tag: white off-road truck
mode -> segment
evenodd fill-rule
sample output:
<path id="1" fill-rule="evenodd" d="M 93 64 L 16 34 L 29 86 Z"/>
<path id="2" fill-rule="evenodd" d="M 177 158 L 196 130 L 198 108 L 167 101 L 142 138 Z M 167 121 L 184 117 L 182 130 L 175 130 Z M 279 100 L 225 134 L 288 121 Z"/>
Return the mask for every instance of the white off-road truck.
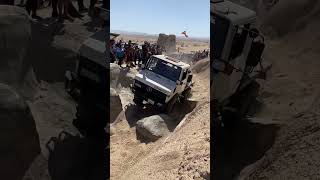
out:
<path id="1" fill-rule="evenodd" d="M 256 17 L 256 12 L 247 8 L 229 1 L 219 0 L 211 1 L 211 35 L 212 41 L 211 46 L 212 52 L 211 56 L 212 74 L 211 83 L 213 90 L 211 95 L 213 111 L 215 120 L 221 120 L 222 124 L 233 124 L 236 119 L 245 117 L 258 94 L 260 85 L 255 79 L 266 79 L 268 71 L 272 65 L 264 61 L 262 57 L 265 46 L 264 42 L 264 38 L 255 27 Z"/>
<path id="2" fill-rule="evenodd" d="M 135 77 L 132 86 L 132 90 L 134 94 L 134 102 L 138 105 L 143 105 L 144 101 L 153 105 L 159 106 L 163 110 L 168 113 L 171 112 L 176 102 L 183 101 L 187 99 L 191 92 L 191 88 L 193 84 L 192 79 L 193 76 L 189 64 L 183 62 L 168 56 L 162 55 L 152 55 L 149 59 L 144 67 L 139 72 Z"/>

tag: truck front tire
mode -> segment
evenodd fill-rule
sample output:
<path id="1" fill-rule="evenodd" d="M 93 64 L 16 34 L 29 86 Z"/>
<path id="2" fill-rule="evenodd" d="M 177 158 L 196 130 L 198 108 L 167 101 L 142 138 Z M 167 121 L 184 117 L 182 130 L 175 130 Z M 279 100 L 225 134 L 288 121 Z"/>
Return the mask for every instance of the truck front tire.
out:
<path id="1" fill-rule="evenodd" d="M 133 101 L 135 104 L 139 106 L 143 105 L 143 99 L 135 95 Z"/>
<path id="2" fill-rule="evenodd" d="M 177 101 L 177 96 L 174 96 L 168 103 L 166 106 L 165 111 L 167 114 L 171 113 L 174 108 L 175 105 Z"/>
<path id="3" fill-rule="evenodd" d="M 182 102 L 183 103 L 187 101 L 191 94 L 191 88 L 188 88 L 188 89 L 184 91 L 182 95 L 183 95 Z"/>

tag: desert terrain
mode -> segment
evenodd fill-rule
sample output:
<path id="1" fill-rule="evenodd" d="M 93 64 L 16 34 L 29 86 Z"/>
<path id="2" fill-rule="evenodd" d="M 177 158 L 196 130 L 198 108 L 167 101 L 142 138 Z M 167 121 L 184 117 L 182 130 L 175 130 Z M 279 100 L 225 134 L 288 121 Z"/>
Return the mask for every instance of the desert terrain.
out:
<path id="1" fill-rule="evenodd" d="M 225 135 L 221 135 L 220 139 L 229 141 L 220 146 L 226 152 L 214 156 L 223 163 L 219 169 L 219 164 L 215 164 L 217 176 L 227 179 L 319 179 L 319 150 L 320 145 L 319 140 L 319 83 L 320 79 L 319 68 L 319 27 L 318 21 L 320 12 L 320 4 L 316 1 L 298 1 L 280 0 L 274 5 L 262 3 L 267 1 L 234 1 L 257 11 L 260 29 L 266 38 L 266 47 L 264 55 L 265 60 L 271 62 L 273 66 L 268 81 L 262 82 L 262 89 L 260 93 L 260 99 L 263 103 L 258 113 L 249 121 L 241 123 L 236 130 Z"/>
<path id="2" fill-rule="evenodd" d="M 178 37 L 177 35 L 176 49 L 178 50 L 179 48 L 179 52 L 184 53 L 189 53 L 193 52 L 198 51 L 208 50 L 210 45 L 209 40 L 209 38 L 205 39 L 206 38 L 188 38 L 179 35 Z M 144 41 L 147 41 L 151 43 L 157 43 L 158 36 L 156 35 L 142 35 L 136 34 L 138 35 L 132 34 L 124 34 L 117 37 L 117 40 L 122 40 L 126 42 L 127 42 L 130 40 L 133 42 L 140 44 L 143 44 Z"/>
<path id="3" fill-rule="evenodd" d="M 133 95 L 130 90 L 123 87 L 114 87 L 119 94 L 123 106 L 123 110 L 111 125 L 110 156 L 111 159 L 110 164 L 111 179 L 176 179 L 209 179 L 210 173 L 210 122 L 209 83 L 209 60 L 207 57 L 193 65 L 194 76 L 193 80 L 195 83 L 192 89 L 192 95 L 185 104 L 178 103 L 173 111 L 169 116 L 173 119 L 167 125 L 170 131 L 169 134 L 153 142 L 147 141 L 139 136 L 136 129 L 136 122 L 141 119 L 159 113 L 151 108 L 142 110 L 136 107 L 132 101 Z M 209 49 L 208 42 L 185 40 L 181 40 L 177 39 L 177 47 L 182 48 L 185 53 L 190 53 L 193 51 Z M 117 36 L 117 40 L 129 41 L 143 43 L 144 41 L 157 42 L 157 37 L 140 36 L 130 35 Z M 130 71 L 132 74 L 136 73 L 135 69 Z"/>

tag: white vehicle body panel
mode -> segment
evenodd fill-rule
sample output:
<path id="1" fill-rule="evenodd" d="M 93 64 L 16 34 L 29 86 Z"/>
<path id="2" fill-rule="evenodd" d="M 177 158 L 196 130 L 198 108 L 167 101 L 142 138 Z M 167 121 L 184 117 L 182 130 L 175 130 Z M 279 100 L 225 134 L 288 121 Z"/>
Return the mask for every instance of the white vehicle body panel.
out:
<path id="1" fill-rule="evenodd" d="M 135 79 L 155 89 L 168 95 L 171 95 L 176 87 L 176 82 L 173 81 L 152 72 L 148 70 L 142 70 L 136 75 Z"/>

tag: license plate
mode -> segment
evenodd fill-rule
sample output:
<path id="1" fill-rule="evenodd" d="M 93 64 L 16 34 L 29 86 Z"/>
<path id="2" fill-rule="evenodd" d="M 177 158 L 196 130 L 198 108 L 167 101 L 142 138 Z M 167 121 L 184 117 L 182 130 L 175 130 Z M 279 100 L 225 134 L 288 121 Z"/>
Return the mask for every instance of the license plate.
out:
<path id="1" fill-rule="evenodd" d="M 148 99 L 148 103 L 152 104 L 153 106 L 154 102 L 154 101 L 150 99 Z"/>

